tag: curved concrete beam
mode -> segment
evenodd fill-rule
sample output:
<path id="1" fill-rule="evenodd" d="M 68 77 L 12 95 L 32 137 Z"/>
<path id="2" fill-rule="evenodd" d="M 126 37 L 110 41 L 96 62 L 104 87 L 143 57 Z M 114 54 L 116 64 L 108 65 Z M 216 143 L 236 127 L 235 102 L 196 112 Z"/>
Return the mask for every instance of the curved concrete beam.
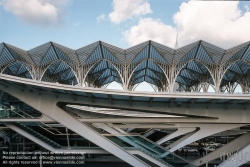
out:
<path id="1" fill-rule="evenodd" d="M 27 79 L 0 74 L 0 80 L 2 87 L 0 90 L 5 90 L 9 85 L 13 85 L 22 89 L 24 88 L 29 91 L 35 91 L 39 94 L 43 94 L 44 92 L 49 91 L 51 96 L 63 97 L 63 96 L 67 95 L 64 99 L 60 98 L 61 102 L 65 102 L 65 104 L 75 104 L 98 107 L 109 108 L 116 108 L 128 110 L 141 111 L 166 114 L 178 116 L 187 116 L 201 120 L 201 118 L 205 118 L 210 119 L 210 122 L 225 123 L 250 123 L 250 114 L 247 109 L 250 107 L 249 98 L 249 94 L 235 94 L 232 96 L 231 94 L 209 93 L 185 93 L 181 92 L 171 93 L 160 92 L 155 93 L 147 92 L 135 92 L 111 90 L 93 88 L 89 88 L 59 84 L 45 82 L 41 82 Z M 179 105 L 172 103 L 169 100 L 178 98 L 185 99 L 187 100 L 198 99 L 204 102 L 195 102 L 191 107 L 189 102 L 184 102 Z M 214 104 L 210 107 L 207 107 L 209 100 L 226 100 L 228 101 Z M 154 99 L 160 99 L 163 101 L 153 100 L 150 108 L 149 103 L 148 97 L 154 97 Z M 227 105 L 232 104 L 232 101 L 237 101 L 234 105 L 227 108 Z M 142 100 L 133 100 L 138 99 L 139 96 Z M 130 102 L 131 97 L 132 99 L 132 105 Z M 110 97 L 112 97 L 112 102 L 110 101 Z M 122 96 L 123 99 L 117 98 Z"/>

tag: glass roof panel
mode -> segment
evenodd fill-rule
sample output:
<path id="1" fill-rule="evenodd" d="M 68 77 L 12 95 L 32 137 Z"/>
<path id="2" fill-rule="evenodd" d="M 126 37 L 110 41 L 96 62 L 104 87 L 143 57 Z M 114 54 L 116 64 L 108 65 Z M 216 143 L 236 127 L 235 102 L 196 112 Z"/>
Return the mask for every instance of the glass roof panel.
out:
<path id="1" fill-rule="evenodd" d="M 132 63 L 136 63 L 140 62 L 145 59 L 147 59 L 149 55 L 148 54 L 149 46 L 147 45 L 134 59 L 132 62 Z"/>
<path id="2" fill-rule="evenodd" d="M 25 66 L 26 65 L 24 65 L 17 61 L 16 61 L 12 63 L 7 66 L 3 72 L 3 74 L 6 74 L 20 77 L 25 78 L 32 79 L 31 75 L 30 74 L 30 73 Z"/>
<path id="3" fill-rule="evenodd" d="M 90 64 L 96 62 L 97 62 L 97 61 L 102 59 L 102 57 L 100 45 L 92 52 L 92 53 L 87 59 L 85 62 L 85 64 Z"/>
<path id="4" fill-rule="evenodd" d="M 49 66 L 47 70 L 45 72 L 41 80 L 43 81 L 52 82 L 57 82 L 63 84 L 75 85 L 77 84 L 77 80 L 74 73 L 70 67 L 64 62 L 60 61 L 56 61 L 56 62 Z"/>
<path id="5" fill-rule="evenodd" d="M 242 59 L 243 59 L 249 62 L 250 64 L 250 46 L 248 46 L 243 56 L 242 55 Z"/>
<path id="6" fill-rule="evenodd" d="M 10 62 L 16 61 L 15 60 L 6 47 L 4 47 L 0 56 L 1 60 L 0 62 L 0 66 L 2 66 L 6 65 Z"/>
<path id="7" fill-rule="evenodd" d="M 159 53 L 151 44 L 150 47 L 150 54 L 149 58 L 150 58 L 160 63 L 167 64 L 167 62 Z"/>
<path id="8" fill-rule="evenodd" d="M 41 65 L 45 65 L 50 63 L 58 59 L 58 58 L 55 52 L 54 51 L 53 47 L 51 45 L 50 47 L 45 55 L 42 60 Z"/>
<path id="9" fill-rule="evenodd" d="M 73 63 L 72 60 L 59 49 L 56 47 L 54 47 L 56 53 L 59 59 L 65 61 L 69 63 Z"/>
<path id="10" fill-rule="evenodd" d="M 129 100 L 129 96 L 116 95 L 112 95 L 112 96 L 114 99 L 125 100 Z"/>
<path id="11" fill-rule="evenodd" d="M 196 51 L 197 51 L 198 47 L 198 45 L 196 46 L 192 49 L 184 56 L 180 59 L 179 64 L 182 64 L 188 62 L 190 60 L 194 59 Z"/>
<path id="12" fill-rule="evenodd" d="M 202 45 L 199 47 L 197 54 L 196 52 L 196 58 L 205 63 L 209 64 L 213 64 L 213 60 L 211 58 L 208 54 L 206 50 L 204 49 Z"/>
<path id="13" fill-rule="evenodd" d="M 103 53 L 104 58 L 116 63 L 119 63 L 119 61 L 115 56 L 111 54 L 109 50 L 105 49 L 107 48 L 103 46 L 102 45 Z"/>

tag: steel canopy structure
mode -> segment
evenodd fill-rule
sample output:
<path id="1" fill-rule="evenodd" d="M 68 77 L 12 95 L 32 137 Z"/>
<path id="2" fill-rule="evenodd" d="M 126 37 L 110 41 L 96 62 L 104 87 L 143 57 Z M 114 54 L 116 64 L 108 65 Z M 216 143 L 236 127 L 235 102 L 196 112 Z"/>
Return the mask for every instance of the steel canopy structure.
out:
<path id="1" fill-rule="evenodd" d="M 99 41 L 76 50 L 71 49 L 53 42 L 49 42 L 27 51 L 5 43 L 0 43 L 0 135 L 10 142 L 10 151 L 25 151 L 27 144 L 25 140 L 34 145 L 39 146 L 41 150 L 60 151 L 77 151 L 81 150 L 87 153 L 96 155 L 105 154 L 113 155 L 133 166 L 139 167 L 158 166 L 164 167 L 181 166 L 191 167 L 200 166 L 219 157 L 218 152 L 229 151 L 235 151 L 239 149 L 250 151 L 249 131 L 239 128 L 250 128 L 250 100 L 249 96 L 250 90 L 250 41 L 226 50 L 201 40 L 177 49 L 173 49 L 150 40 L 127 49 L 122 49 L 104 42 Z M 245 132 L 242 136 L 220 148 L 216 151 L 198 159 L 192 163 L 175 154 L 175 151 L 191 143 L 219 133 L 225 134 L 230 130 L 235 131 L 239 130 Z M 156 92 L 137 92 L 133 91 L 142 81 L 150 84 Z M 146 137 L 160 130 L 168 130 L 169 134 L 164 135 L 153 142 Z M 113 90 L 103 89 L 114 81 L 121 85 L 124 90 Z M 179 137 L 167 147 L 160 145 L 177 137 Z M 242 93 L 232 95 L 238 85 L 242 88 Z M 208 87 L 214 87 L 215 93 L 208 93 Z M 220 167 L 227 167 L 227 163 L 222 163 Z"/>
<path id="2" fill-rule="evenodd" d="M 96 42 L 76 50 L 71 49 L 53 42 L 49 42 L 30 50 L 26 51 L 5 43 L 0 43 L 0 73 L 41 81 L 54 82 L 71 85 L 77 85 L 87 87 L 105 87 L 109 84 L 114 81 L 120 84 L 124 90 L 132 90 L 139 84 L 144 81 L 150 84 L 157 91 L 169 92 L 182 91 L 200 91 L 207 92 L 210 85 L 214 88 L 216 92 L 234 92 L 237 85 L 240 85 L 243 93 L 249 93 L 250 79 L 250 41 L 226 50 L 201 40 L 177 49 L 174 49 L 152 41 L 145 42 L 127 49 L 122 49 L 101 41 Z M 178 82 L 178 88 L 174 87 Z"/>

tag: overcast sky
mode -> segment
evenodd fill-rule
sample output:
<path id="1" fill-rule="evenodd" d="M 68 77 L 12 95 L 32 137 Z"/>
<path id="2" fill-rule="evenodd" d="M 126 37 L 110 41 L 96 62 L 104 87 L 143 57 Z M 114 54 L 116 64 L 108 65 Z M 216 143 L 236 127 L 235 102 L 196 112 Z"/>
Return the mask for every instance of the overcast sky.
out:
<path id="1" fill-rule="evenodd" d="M 223 1 L 219 2 L 209 1 L 192 1 L 170 0 L 0 0 L 0 42 L 5 42 L 23 49 L 28 50 L 47 42 L 52 41 L 71 48 L 76 49 L 94 42 L 100 40 L 122 48 L 126 48 L 138 44 L 147 40 L 152 40 L 174 48 L 176 36 L 178 32 L 178 42 L 180 47 L 201 39 L 218 46 L 226 49 L 239 44 L 250 40 L 250 2 L 244 1 Z"/>

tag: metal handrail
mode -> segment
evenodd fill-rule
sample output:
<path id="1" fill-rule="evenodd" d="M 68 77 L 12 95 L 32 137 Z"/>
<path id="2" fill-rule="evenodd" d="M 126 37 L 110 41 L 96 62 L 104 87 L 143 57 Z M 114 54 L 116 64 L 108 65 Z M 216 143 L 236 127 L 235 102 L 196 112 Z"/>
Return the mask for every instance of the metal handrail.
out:
<path id="1" fill-rule="evenodd" d="M 30 115 L 18 108 L 14 108 L 20 111 L 26 115 L 32 118 L 34 118 L 34 117 Z"/>
<path id="2" fill-rule="evenodd" d="M 23 118 L 28 118 L 24 116 L 13 110 L 17 110 L 29 117 L 31 118 L 35 118 L 34 117 L 25 112 L 20 109 L 18 108 L 20 107 L 10 106 L 15 108 L 13 108 L 13 109 L 6 106 L 2 104 L 0 104 L 0 106 L 1 106 L 6 110 L 10 112 L 12 112 L 18 115 Z"/>

